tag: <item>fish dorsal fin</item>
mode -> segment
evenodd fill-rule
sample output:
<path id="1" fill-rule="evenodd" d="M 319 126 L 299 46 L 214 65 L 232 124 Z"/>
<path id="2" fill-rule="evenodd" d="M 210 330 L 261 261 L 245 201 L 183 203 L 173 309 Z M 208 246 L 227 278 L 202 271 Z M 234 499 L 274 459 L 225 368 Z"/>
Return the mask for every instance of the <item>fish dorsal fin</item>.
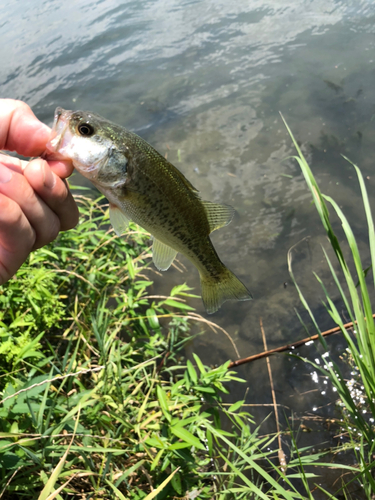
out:
<path id="1" fill-rule="evenodd" d="M 163 271 L 167 270 L 171 265 L 177 254 L 177 252 L 169 246 L 159 241 L 158 239 L 154 238 L 152 250 L 153 250 L 153 261 L 157 269 Z"/>
<path id="2" fill-rule="evenodd" d="M 234 208 L 228 205 L 218 204 L 207 201 L 203 201 L 202 203 L 206 211 L 210 230 L 210 232 L 225 226 L 229 224 L 232 220 L 235 212 Z"/>
<path id="3" fill-rule="evenodd" d="M 124 233 L 128 226 L 130 221 L 117 206 L 111 203 L 110 204 L 109 209 L 110 217 L 110 221 L 114 229 L 115 233 L 119 236 Z"/>

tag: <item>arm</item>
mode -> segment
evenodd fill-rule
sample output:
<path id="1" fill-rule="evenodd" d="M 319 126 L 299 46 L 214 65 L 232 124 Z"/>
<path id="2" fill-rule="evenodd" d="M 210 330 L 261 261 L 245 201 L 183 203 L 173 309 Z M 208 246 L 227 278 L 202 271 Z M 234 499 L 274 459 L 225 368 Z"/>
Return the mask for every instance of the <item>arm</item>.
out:
<path id="1" fill-rule="evenodd" d="M 37 159 L 27 162 L 0 153 L 0 285 L 10 279 L 26 259 L 31 251 L 53 241 L 61 230 L 68 230 L 78 223 L 78 209 L 64 179 L 72 173 L 73 167 L 70 162 L 52 161 Z M 39 121 L 28 106 L 24 102 L 7 99 L 0 99 L 0 150 L 15 151 L 24 156 L 38 156 L 43 153 L 50 134 L 50 129 Z"/>

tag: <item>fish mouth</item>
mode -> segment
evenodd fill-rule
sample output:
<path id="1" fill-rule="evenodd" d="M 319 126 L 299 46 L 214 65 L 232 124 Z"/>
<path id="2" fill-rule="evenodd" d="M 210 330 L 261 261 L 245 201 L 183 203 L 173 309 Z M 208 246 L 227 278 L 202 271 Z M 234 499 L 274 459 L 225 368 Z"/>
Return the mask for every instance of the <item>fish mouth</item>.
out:
<path id="1" fill-rule="evenodd" d="M 55 160 L 66 159 L 59 153 L 59 149 L 65 133 L 67 131 L 72 113 L 73 112 L 69 110 L 65 110 L 61 107 L 57 107 L 55 111 L 53 124 L 50 138 L 46 145 L 46 149 L 42 156 L 42 158 L 49 160 Z"/>

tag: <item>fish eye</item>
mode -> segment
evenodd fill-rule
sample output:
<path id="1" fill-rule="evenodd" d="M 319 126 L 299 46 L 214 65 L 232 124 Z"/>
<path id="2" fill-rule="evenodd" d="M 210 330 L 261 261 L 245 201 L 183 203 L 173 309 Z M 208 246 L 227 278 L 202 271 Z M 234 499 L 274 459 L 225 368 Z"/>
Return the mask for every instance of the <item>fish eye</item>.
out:
<path id="1" fill-rule="evenodd" d="M 87 123 L 83 123 L 78 126 L 78 131 L 80 135 L 85 137 L 89 137 L 94 134 L 94 129 L 92 125 Z"/>

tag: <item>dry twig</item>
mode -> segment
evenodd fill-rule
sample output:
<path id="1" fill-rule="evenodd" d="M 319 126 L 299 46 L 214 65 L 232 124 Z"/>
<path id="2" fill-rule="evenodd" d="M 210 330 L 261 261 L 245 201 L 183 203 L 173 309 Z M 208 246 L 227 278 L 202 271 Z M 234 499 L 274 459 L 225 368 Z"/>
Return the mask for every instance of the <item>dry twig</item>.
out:
<path id="1" fill-rule="evenodd" d="M 267 356 L 266 362 L 267 360 L 267 366 L 269 377 L 272 396 L 274 410 L 276 423 L 276 427 L 278 436 L 278 446 L 279 444 L 278 455 L 279 461 L 281 468 L 282 473 L 284 474 L 287 468 L 286 457 L 283 451 L 282 446 L 280 428 L 279 421 L 277 404 L 273 381 L 272 372 L 271 368 L 270 361 Z M 267 347 L 266 338 L 263 326 L 262 318 L 260 318 L 260 327 L 265 351 L 267 351 Z"/>
<path id="2" fill-rule="evenodd" d="M 22 393 L 30 390 L 36 387 L 59 380 L 63 380 L 69 377 L 78 376 L 82 374 L 84 374 L 92 372 L 99 371 L 105 368 L 105 366 L 97 366 L 99 367 L 89 369 L 85 369 L 74 373 L 69 373 L 65 375 L 60 376 L 56 376 L 50 379 L 47 379 L 41 382 L 37 383 L 34 384 L 26 388 L 22 389 L 0 401 L 0 404 L 2 404 L 6 401 L 17 396 Z"/>
<path id="3" fill-rule="evenodd" d="M 319 339 L 321 335 L 317 334 L 289 344 L 276 348 L 269 350 L 244 358 L 234 361 L 230 363 L 229 368 L 231 368 L 269 356 L 276 353 L 288 351 L 296 348 L 306 344 L 307 342 L 311 342 Z M 337 333 L 341 331 L 341 327 L 336 327 L 321 333 L 322 337 Z M 343 325 L 345 329 L 349 329 L 353 328 L 354 324 L 352 321 Z M 373 316 L 375 319 L 375 314 Z"/>

